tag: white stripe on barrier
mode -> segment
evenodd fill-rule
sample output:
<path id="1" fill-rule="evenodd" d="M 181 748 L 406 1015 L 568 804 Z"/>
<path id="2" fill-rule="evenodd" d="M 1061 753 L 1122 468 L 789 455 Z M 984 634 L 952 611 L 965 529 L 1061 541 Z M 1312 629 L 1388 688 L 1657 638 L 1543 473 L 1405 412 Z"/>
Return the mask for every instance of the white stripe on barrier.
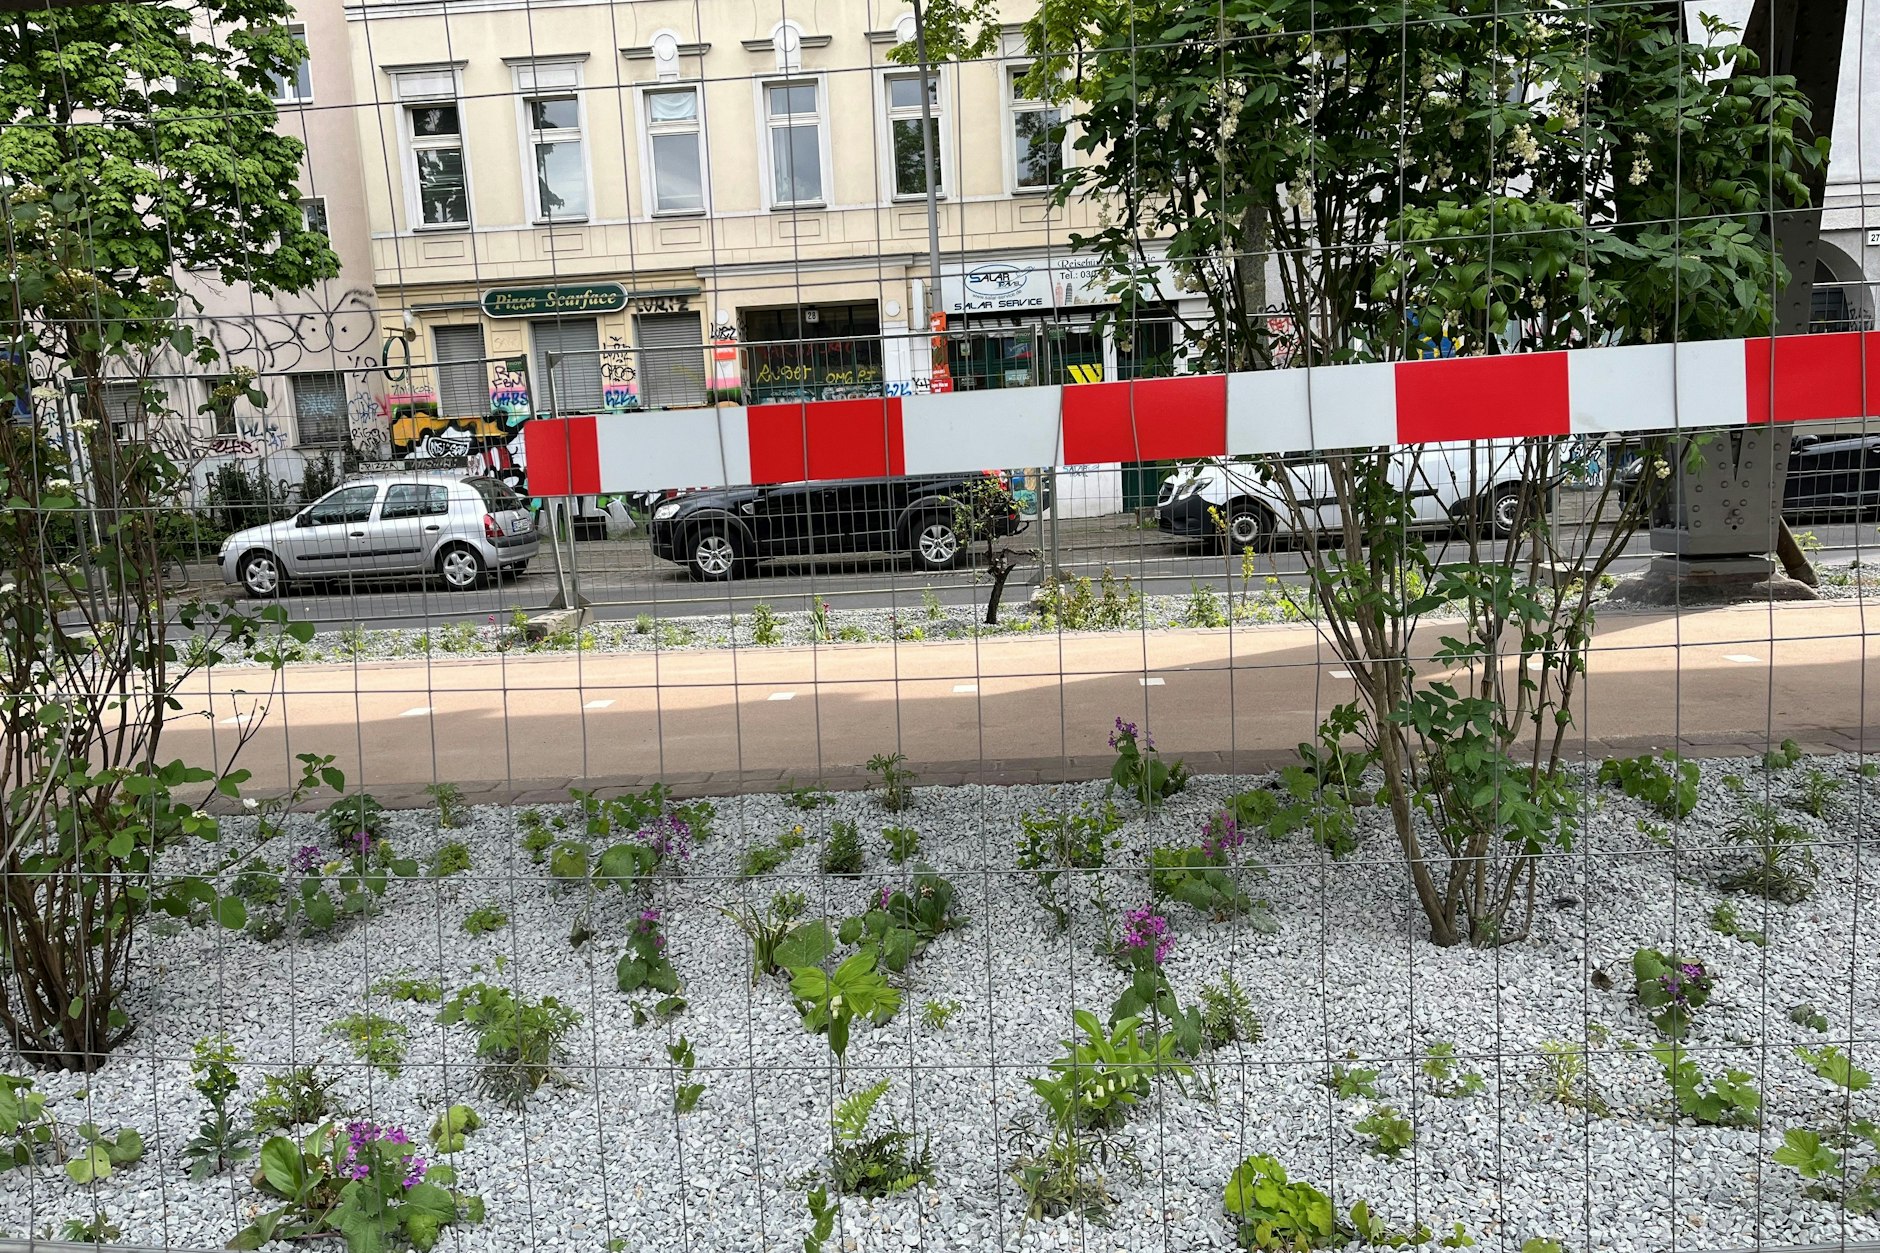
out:
<path id="1" fill-rule="evenodd" d="M 1044 467 L 1059 465 L 1061 449 L 1060 432 L 1061 388 L 1055 385 L 909 397 L 901 401 L 904 465 L 907 474 L 950 473 L 966 469 Z"/>
<path id="2" fill-rule="evenodd" d="M 1228 454 L 1279 453 L 1311 447 L 1311 432 L 1308 420 L 1308 370 L 1275 370 L 1228 374 L 1226 389 L 1227 425 L 1226 437 Z"/>
<path id="3" fill-rule="evenodd" d="M 1336 449 L 1395 444 L 1398 440 L 1395 364 L 1366 364 L 1308 368 L 1306 401 L 1307 441 L 1293 447 L 1300 449 Z"/>
<path id="4" fill-rule="evenodd" d="M 1744 340 L 1679 343 L 1674 351 L 1677 409 L 1674 421 L 1663 425 L 1684 428 L 1746 425 L 1748 421 L 1747 373 Z"/>
<path id="5" fill-rule="evenodd" d="M 1571 431 L 1575 434 L 1600 434 L 1638 429 L 1641 424 L 1653 429 L 1676 426 L 1677 407 L 1672 344 L 1623 346 L 1580 350 L 1567 353 Z"/>
<path id="6" fill-rule="evenodd" d="M 667 488 L 749 483 L 751 476 L 747 414 L 743 407 L 725 407 L 708 410 L 673 410 L 600 416 L 596 421 L 597 450 L 602 482 L 608 492 L 647 491 Z"/>

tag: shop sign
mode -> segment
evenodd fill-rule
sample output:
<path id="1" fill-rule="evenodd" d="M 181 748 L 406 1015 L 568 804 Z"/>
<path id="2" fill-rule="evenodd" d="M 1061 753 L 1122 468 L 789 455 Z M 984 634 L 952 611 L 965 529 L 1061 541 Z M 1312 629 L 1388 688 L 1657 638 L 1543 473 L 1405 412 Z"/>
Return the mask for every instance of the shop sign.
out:
<path id="1" fill-rule="evenodd" d="M 686 312 L 690 303 L 690 297 L 683 295 L 664 295 L 660 296 L 635 297 L 633 301 L 634 312 L 641 314 L 680 313 Z"/>
<path id="2" fill-rule="evenodd" d="M 1020 313 L 1115 304 L 1099 260 L 1088 257 L 1061 258 L 987 261 L 941 277 L 941 295 L 946 314 Z M 1164 263 L 1156 266 L 1156 280 L 1164 296 L 1173 300 L 1176 295 L 1172 270 Z"/>
<path id="3" fill-rule="evenodd" d="M 597 283 L 574 286 L 554 286 L 492 289 L 482 296 L 484 314 L 496 318 L 537 317 L 561 314 L 580 315 L 618 312 L 626 307 L 628 298 L 625 289 L 617 283 Z"/>

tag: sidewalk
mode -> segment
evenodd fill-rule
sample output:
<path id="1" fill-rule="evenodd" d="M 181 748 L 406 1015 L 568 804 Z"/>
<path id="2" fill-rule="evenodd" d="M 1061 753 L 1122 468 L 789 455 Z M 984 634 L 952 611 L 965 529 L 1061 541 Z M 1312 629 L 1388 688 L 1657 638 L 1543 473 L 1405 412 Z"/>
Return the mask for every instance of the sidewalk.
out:
<path id="1" fill-rule="evenodd" d="M 257 790 L 284 789 L 298 753 L 333 753 L 350 780 L 390 803 L 418 802 L 430 782 L 456 782 L 472 801 L 558 799 L 570 784 L 636 786 L 660 779 L 695 794 L 774 789 L 786 781 L 860 787 L 870 755 L 900 751 L 925 783 L 1034 782 L 1103 777 L 1114 759 L 1105 741 L 1118 714 L 1149 727 L 1162 751 L 1204 772 L 1258 772 L 1282 763 L 1353 686 L 1308 626 L 1198 631 L 646 654 L 556 656 L 294 667 L 241 759 Z M 1598 631 L 1567 752 L 1577 760 L 1672 747 L 1692 755 L 1754 755 L 1788 737 L 1817 752 L 1880 751 L 1880 636 L 1857 601 L 1610 616 Z M 204 676 L 164 735 L 164 755 L 219 766 L 237 742 L 236 713 L 254 705 L 234 689 L 266 689 L 268 671 L 228 669 Z M 1419 650 L 1432 649 L 1445 626 L 1420 633 Z"/>

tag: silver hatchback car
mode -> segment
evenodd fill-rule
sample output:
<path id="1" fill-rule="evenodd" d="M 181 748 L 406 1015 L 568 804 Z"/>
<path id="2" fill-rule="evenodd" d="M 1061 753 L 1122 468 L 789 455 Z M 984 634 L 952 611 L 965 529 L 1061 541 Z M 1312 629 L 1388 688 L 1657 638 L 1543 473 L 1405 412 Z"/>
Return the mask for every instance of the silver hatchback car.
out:
<path id="1" fill-rule="evenodd" d="M 539 541 L 527 503 L 498 479 L 445 473 L 393 473 L 361 477 L 336 488 L 285 520 L 237 531 L 226 540 L 219 557 L 224 583 L 242 585 L 250 597 L 267 598 L 281 595 L 291 583 L 435 574 L 451 590 L 470 590 L 495 574 L 519 573 L 538 552 Z"/>

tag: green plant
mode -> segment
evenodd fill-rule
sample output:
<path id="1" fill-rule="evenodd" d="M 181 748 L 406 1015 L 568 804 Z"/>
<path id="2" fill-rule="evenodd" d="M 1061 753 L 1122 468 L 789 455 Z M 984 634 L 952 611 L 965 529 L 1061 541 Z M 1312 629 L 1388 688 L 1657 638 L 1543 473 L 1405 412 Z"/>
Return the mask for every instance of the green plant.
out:
<path id="1" fill-rule="evenodd" d="M 836 1220 L 839 1214 L 839 1203 L 831 1203 L 825 1188 L 818 1187 L 807 1192 L 807 1202 L 812 1222 L 811 1232 L 805 1237 L 803 1247 L 805 1253 L 822 1253 L 826 1241 L 832 1237 Z"/>
<path id="2" fill-rule="evenodd" d="M 1765 769 L 1771 771 L 1781 771 L 1789 769 L 1799 763 L 1804 755 L 1798 743 L 1790 738 L 1785 738 L 1776 749 L 1769 750 L 1764 754 L 1763 763 Z"/>
<path id="3" fill-rule="evenodd" d="M 385 995 L 394 1000 L 415 1003 L 439 1003 L 442 998 L 441 986 L 436 980 L 418 979 L 406 977 L 391 977 L 376 983 L 372 990 L 375 994 Z"/>
<path id="4" fill-rule="evenodd" d="M 1354 809 L 1341 788 L 1322 789 L 1314 772 L 1300 766 L 1288 766 L 1279 771 L 1278 791 L 1263 787 L 1231 796 L 1226 807 L 1241 829 L 1264 830 L 1270 838 L 1278 839 L 1302 830 L 1333 857 L 1342 857 L 1355 850 L 1359 843 Z"/>
<path id="5" fill-rule="evenodd" d="M 1817 1075 L 1849 1093 L 1864 1091 L 1872 1086 L 1873 1078 L 1871 1073 L 1854 1066 L 1849 1058 L 1837 1047 L 1829 1045 L 1818 1051 L 1797 1047 L 1794 1054 L 1812 1069 Z"/>
<path id="6" fill-rule="evenodd" d="M 827 601 L 817 597 L 812 597 L 807 612 L 812 642 L 826 642 L 831 638 L 829 623 L 829 606 Z"/>
<path id="7" fill-rule="evenodd" d="M 1734 1068 L 1727 1069 L 1721 1078 L 1707 1079 L 1694 1061 L 1685 1056 L 1676 1043 L 1661 1043 L 1653 1046 L 1652 1055 L 1658 1060 L 1671 1087 L 1677 1111 L 1703 1125 L 1720 1126 L 1756 1126 L 1761 1102 L 1754 1075 Z"/>
<path id="8" fill-rule="evenodd" d="M 783 800 L 786 805 L 802 811 L 808 811 L 835 804 L 835 797 L 827 791 L 813 787 L 797 787 L 793 784 L 783 795 Z"/>
<path id="9" fill-rule="evenodd" d="M 834 1142 L 831 1157 L 831 1175 L 838 1192 L 873 1197 L 894 1196 L 933 1178 L 934 1166 L 929 1137 L 922 1137 L 916 1150 L 916 1136 L 891 1121 L 888 1131 L 870 1136 L 867 1129 L 874 1108 L 891 1084 L 885 1077 L 869 1087 L 848 1096 L 837 1105 L 833 1117 Z"/>
<path id="10" fill-rule="evenodd" d="M 1782 818 L 1775 805 L 1753 800 L 1742 805 L 1742 816 L 1725 832 L 1729 840 L 1749 847 L 1753 861 L 1747 866 L 1725 877 L 1722 884 L 1727 890 L 1742 891 L 1790 905 L 1812 894 L 1817 867 L 1809 832 Z"/>
<path id="11" fill-rule="evenodd" d="M 629 932 L 626 949 L 617 963 L 617 986 L 621 992 L 630 994 L 648 988 L 673 996 L 679 992 L 679 977 L 666 954 L 667 940 L 660 926 L 661 911 L 649 908 L 641 911 Z"/>
<path id="12" fill-rule="evenodd" d="M 1839 782 L 1818 768 L 1810 768 L 1803 776 L 1796 805 L 1806 813 L 1818 819 L 1826 819 L 1833 805 L 1840 786 Z"/>
<path id="13" fill-rule="evenodd" d="M 1768 944 L 1765 932 L 1745 928 L 1739 919 L 1734 904 L 1726 900 L 1717 903 L 1713 908 L 1709 922 L 1711 929 L 1719 934 L 1754 944 L 1760 947 Z"/>
<path id="14" fill-rule="evenodd" d="M 117 1241 L 122 1235 L 122 1231 L 103 1210 L 94 1213 L 90 1220 L 68 1219 L 62 1224 L 60 1238 L 65 1241 L 75 1243 L 103 1244 Z"/>
<path id="15" fill-rule="evenodd" d="M 917 865 L 911 882 L 902 890 L 880 889 L 862 914 L 843 920 L 838 933 L 843 944 L 866 944 L 878 952 L 883 971 L 898 974 L 937 936 L 966 922 L 964 916 L 956 912 L 957 891 L 950 882 L 927 866 Z"/>
<path id="16" fill-rule="evenodd" d="M 1315 743 L 1299 742 L 1296 747 L 1300 767 L 1310 776 L 1318 792 L 1334 794 L 1348 805 L 1355 803 L 1360 796 L 1362 775 L 1376 761 L 1377 751 L 1368 745 L 1350 749 L 1343 744 L 1345 738 L 1358 732 L 1362 719 L 1356 703 L 1345 703 L 1334 707 L 1319 726 Z"/>
<path id="17" fill-rule="evenodd" d="M 1597 1116 L 1604 1116 L 1607 1105 L 1593 1087 L 1586 1061 L 1586 1049 L 1581 1045 L 1570 1041 L 1550 1040 L 1542 1042 L 1540 1055 L 1544 1076 L 1544 1099 L 1566 1106 L 1585 1110 Z"/>
<path id="18" fill-rule="evenodd" d="M 1219 920 L 1243 916 L 1252 929 L 1269 935 L 1277 931 L 1278 922 L 1262 904 L 1258 904 L 1240 888 L 1237 878 L 1252 871 L 1221 865 L 1221 855 L 1210 856 L 1200 847 L 1151 849 L 1150 882 L 1154 896 L 1178 900 Z"/>
<path id="19" fill-rule="evenodd" d="M 747 849 L 740 859 L 739 872 L 741 878 L 756 878 L 773 872 L 789 860 L 790 854 L 777 846 L 765 844 L 754 844 Z"/>
<path id="20" fill-rule="evenodd" d="M 923 611 L 928 620 L 938 620 L 945 614 L 940 599 L 931 585 L 922 588 L 921 598 Z"/>
<path id="21" fill-rule="evenodd" d="M 480 936 L 500 930 L 508 926 L 510 919 L 506 911 L 500 906 L 494 903 L 486 903 L 470 911 L 465 917 L 461 925 L 463 931 L 472 936 Z"/>
<path id="22" fill-rule="evenodd" d="M 1706 1004 L 1714 987 L 1714 980 L 1701 963 L 1666 954 L 1656 949 L 1639 948 L 1631 959 L 1635 981 L 1635 996 L 1641 1006 L 1647 1009 L 1655 1026 L 1670 1039 L 1680 1038 L 1686 1033 L 1695 1012 Z"/>
<path id="23" fill-rule="evenodd" d="M 806 906 L 802 893 L 774 894 L 766 911 L 760 914 L 752 904 L 742 902 L 736 909 L 721 909 L 743 932 L 753 947 L 752 984 L 756 984 L 763 975 L 782 973 L 802 967 L 818 966 L 835 952 L 836 944 L 827 922 L 819 918 L 806 923 L 797 923 Z"/>
<path id="24" fill-rule="evenodd" d="M 753 605 L 751 612 L 751 636 L 753 644 L 759 646 L 772 646 L 780 643 L 782 638 L 781 622 L 773 609 L 766 603 L 760 601 Z"/>
<path id="25" fill-rule="evenodd" d="M 521 1109 L 533 1093 L 559 1073 L 554 1064 L 562 1057 L 562 1041 L 580 1020 L 580 1015 L 551 996 L 535 1002 L 504 989 L 479 982 L 461 990 L 441 1009 L 437 1020 L 442 1026 L 462 1022 L 474 1032 L 477 1040 L 476 1054 L 482 1061 L 478 1077 L 479 1091 L 511 1109 Z"/>
<path id="26" fill-rule="evenodd" d="M 1598 778 L 1601 783 L 1618 786 L 1624 794 L 1648 805 L 1665 817 L 1680 820 L 1688 816 L 1697 804 L 1699 789 L 1699 769 L 1696 763 L 1685 760 L 1674 754 L 1667 754 L 1662 758 L 1647 754 L 1638 757 L 1608 759 L 1599 767 Z"/>
<path id="27" fill-rule="evenodd" d="M 363 1012 L 346 1015 L 333 1023 L 329 1030 L 346 1038 L 356 1057 L 396 1078 L 407 1054 L 408 1029 L 399 1022 L 371 1012 Z"/>
<path id="28" fill-rule="evenodd" d="M 684 647 L 693 642 L 694 634 L 693 629 L 685 625 L 666 622 L 659 625 L 656 636 L 657 647 L 664 649 L 675 649 Z"/>
<path id="29" fill-rule="evenodd" d="M 1219 597 L 1210 585 L 1196 580 L 1191 580 L 1191 589 L 1182 613 L 1182 621 L 1188 626 L 1198 628 L 1220 628 L 1228 625 L 1227 616 L 1222 607 Z"/>
<path id="30" fill-rule="evenodd" d="M 1378 1094 L 1375 1084 L 1380 1072 L 1371 1068 L 1354 1068 L 1340 1062 L 1334 1062 L 1324 1083 L 1343 1099 L 1363 1098 L 1377 1100 Z"/>
<path id="31" fill-rule="evenodd" d="M 460 841 L 451 841 L 439 847 L 433 855 L 430 871 L 431 877 L 440 879 L 470 870 L 472 866 L 472 855 L 467 845 Z"/>
<path id="32" fill-rule="evenodd" d="M 252 1102 L 250 1111 L 257 1131 L 265 1132 L 318 1123 L 332 1111 L 332 1093 L 338 1079 L 321 1076 L 317 1063 L 294 1067 L 281 1074 L 271 1074 L 264 1077 L 262 1093 Z"/>
<path id="33" fill-rule="evenodd" d="M 897 865 L 905 863 L 909 858 L 918 856 L 920 849 L 920 832 L 912 827 L 891 826 L 883 829 L 882 836 L 888 848 L 890 861 Z"/>
<path id="34" fill-rule="evenodd" d="M 888 1021 L 900 1009 L 901 995 L 877 972 L 878 956 L 872 946 L 867 946 L 838 965 L 832 974 L 815 965 L 792 969 L 791 991 L 806 1031 L 826 1037 L 840 1067 L 844 1069 L 852 1022 L 858 1015 L 879 1024 Z"/>
<path id="35" fill-rule="evenodd" d="M 1251 998 L 1230 970 L 1224 970 L 1220 981 L 1204 983 L 1199 994 L 1202 1031 L 1209 1048 L 1220 1048 L 1230 1042 L 1259 1043 L 1264 1037 L 1263 1025 L 1254 1013 Z"/>
<path id="36" fill-rule="evenodd" d="M 1124 721 L 1119 715 L 1108 742 L 1118 755 L 1109 772 L 1113 785 L 1132 796 L 1146 809 L 1153 809 L 1157 803 L 1181 791 L 1186 783 L 1189 773 L 1179 758 L 1171 765 L 1161 760 L 1151 735 L 1139 731 L 1136 724 Z"/>
<path id="37" fill-rule="evenodd" d="M 901 812 L 913 803 L 913 786 L 918 776 L 902 767 L 906 759 L 904 753 L 875 754 L 866 764 L 867 769 L 878 776 L 882 785 L 881 802 L 883 807 L 891 812 Z"/>
<path id="38" fill-rule="evenodd" d="M 1531 1237 L 1523 1242 L 1519 1253 L 1569 1253 L 1564 1245 L 1558 1241 L 1549 1238 L 1537 1237 Z"/>
<path id="39" fill-rule="evenodd" d="M 651 614 L 641 613 L 634 617 L 632 625 L 633 634 L 640 636 L 651 634 L 654 627 L 654 619 Z"/>
<path id="40" fill-rule="evenodd" d="M 676 1043 L 667 1046 L 667 1053 L 672 1063 L 679 1068 L 681 1076 L 674 1089 L 673 1106 L 675 1113 L 684 1114 L 695 1109 L 706 1088 L 705 1083 L 692 1080 L 692 1075 L 696 1062 L 695 1051 L 688 1039 L 682 1035 Z"/>
<path id="41" fill-rule="evenodd" d="M 1810 1004 L 1804 1003 L 1792 1007 L 1788 1012 L 1788 1019 L 1797 1025 L 1805 1026 L 1819 1033 L 1827 1033 L 1830 1025 L 1827 1017 Z"/>
<path id="42" fill-rule="evenodd" d="M 1053 1077 L 1027 1079 L 1056 1119 L 1073 1121 L 1076 1126 L 1115 1129 L 1125 1120 L 1132 1106 L 1150 1094 L 1153 1079 L 1166 1076 L 1179 1081 L 1192 1074 L 1192 1068 L 1178 1058 L 1174 1036 L 1147 1031 L 1137 1016 L 1124 1016 L 1108 1030 L 1087 1010 L 1076 1010 L 1072 1017 L 1082 1036 L 1064 1040 L 1065 1055 L 1049 1064 Z"/>
<path id="43" fill-rule="evenodd" d="M 328 805 L 320 814 L 320 820 L 327 829 L 330 843 L 348 853 L 357 852 L 361 844 L 374 845 L 384 838 L 384 809 L 380 802 L 367 792 L 359 792 L 349 796 L 344 796 Z"/>
<path id="44" fill-rule="evenodd" d="M 1279 1251 L 1313 1250 L 1357 1245 L 1392 1248 L 1429 1243 L 1434 1234 L 1424 1225 L 1411 1232 L 1394 1231 L 1373 1214 L 1365 1200 L 1354 1202 L 1347 1219 L 1340 1219 L 1328 1194 L 1303 1181 L 1291 1181 L 1282 1165 L 1272 1156 L 1256 1155 L 1246 1158 L 1234 1171 L 1224 1189 L 1223 1205 L 1235 1225 L 1238 1244 L 1245 1249 Z M 1452 1234 L 1436 1241 L 1438 1248 L 1460 1248 L 1474 1244 L 1459 1225 Z"/>
<path id="45" fill-rule="evenodd" d="M 547 821 L 539 811 L 534 809 L 524 809 L 518 813 L 517 818 L 524 831 L 519 844 L 530 856 L 532 864 L 539 865 L 546 863 L 548 852 L 555 842 L 556 836 Z"/>
<path id="46" fill-rule="evenodd" d="M 246 1158 L 253 1150 L 248 1131 L 236 1122 L 229 1104 L 239 1088 L 239 1080 L 234 1069 L 237 1058 L 233 1047 L 225 1036 L 201 1038 L 195 1042 L 191 1064 L 192 1084 L 208 1103 L 209 1110 L 196 1135 L 185 1145 L 184 1154 L 191 1164 L 191 1179 L 202 1180 Z"/>
<path id="47" fill-rule="evenodd" d="M 1413 1143 L 1415 1136 L 1413 1124 L 1390 1105 L 1379 1105 L 1368 1115 L 1354 1125 L 1354 1132 L 1372 1140 L 1372 1151 L 1384 1156 L 1395 1157 Z"/>
<path id="48" fill-rule="evenodd" d="M 438 826 L 445 828 L 458 828 L 470 823 L 470 807 L 464 804 L 464 790 L 453 783 L 433 783 L 424 790 L 438 806 Z"/>
<path id="49" fill-rule="evenodd" d="M 871 638 L 867 629 L 858 624 L 852 623 L 847 623 L 837 626 L 834 632 L 834 638 L 839 641 L 848 642 L 866 642 Z"/>
<path id="50" fill-rule="evenodd" d="M 930 998 L 923 1003 L 920 1013 L 920 1021 L 932 1031 L 942 1031 L 960 1009 L 959 1003 L 953 999 L 941 1000 Z"/>
<path id="51" fill-rule="evenodd" d="M 831 822 L 820 865 L 824 874 L 856 874 L 863 869 L 865 858 L 859 830 L 854 822 L 844 819 L 837 819 Z"/>
<path id="52" fill-rule="evenodd" d="M 35 1091 L 32 1079 L 0 1073 L 0 1172 L 16 1168 L 30 1168 L 43 1161 L 66 1155 L 69 1138 L 81 1144 L 63 1167 L 72 1181 L 82 1184 L 110 1177 L 115 1166 L 129 1165 L 141 1159 L 145 1149 L 140 1134 L 127 1126 L 108 1137 L 90 1121 L 66 1130 L 48 1113 L 46 1096 Z"/>
<path id="53" fill-rule="evenodd" d="M 1447 1098 L 1467 1098 L 1485 1091 L 1486 1083 L 1480 1074 L 1472 1071 L 1462 1072 L 1457 1069 L 1455 1045 L 1441 1041 L 1433 1041 L 1425 1049 L 1420 1068 L 1422 1073 L 1429 1081 L 1430 1090 L 1437 1096 Z"/>
<path id="54" fill-rule="evenodd" d="M 484 1126 L 483 1121 L 473 1108 L 465 1104 L 452 1104 L 434 1122 L 428 1134 L 428 1140 L 438 1154 L 449 1154 L 461 1151 L 465 1148 L 468 1137 Z"/>
<path id="55" fill-rule="evenodd" d="M 402 1129 L 365 1122 L 348 1123 L 343 1134 L 330 1123 L 319 1128 L 301 1144 L 283 1135 L 270 1138 L 262 1147 L 253 1185 L 285 1205 L 263 1214 L 228 1242 L 232 1250 L 257 1250 L 274 1240 L 299 1241 L 322 1236 L 342 1236 L 350 1253 L 381 1253 L 390 1246 L 407 1244 L 423 1253 L 435 1245 L 443 1228 L 462 1222 L 481 1222 L 484 1212 L 482 1199 L 449 1189 L 456 1176 L 448 1166 L 427 1164 L 414 1154 L 410 1138 Z"/>

